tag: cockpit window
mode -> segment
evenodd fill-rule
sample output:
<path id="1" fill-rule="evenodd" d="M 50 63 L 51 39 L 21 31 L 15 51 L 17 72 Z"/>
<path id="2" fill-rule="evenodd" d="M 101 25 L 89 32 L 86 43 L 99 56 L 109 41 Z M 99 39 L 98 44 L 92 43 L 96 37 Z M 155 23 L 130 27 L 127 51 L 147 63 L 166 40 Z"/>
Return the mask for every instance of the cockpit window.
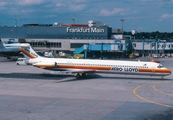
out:
<path id="1" fill-rule="evenodd" d="M 164 66 L 160 64 L 159 64 L 158 68 L 164 68 Z"/>

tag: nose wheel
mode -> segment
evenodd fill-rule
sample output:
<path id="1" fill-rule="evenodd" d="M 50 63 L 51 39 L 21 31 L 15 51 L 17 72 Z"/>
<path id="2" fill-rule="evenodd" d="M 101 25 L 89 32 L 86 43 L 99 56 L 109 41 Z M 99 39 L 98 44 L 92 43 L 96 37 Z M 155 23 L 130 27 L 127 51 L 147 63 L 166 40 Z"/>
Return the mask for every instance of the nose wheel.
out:
<path id="1" fill-rule="evenodd" d="M 162 75 L 161 80 L 164 80 L 164 76 L 163 77 Z"/>

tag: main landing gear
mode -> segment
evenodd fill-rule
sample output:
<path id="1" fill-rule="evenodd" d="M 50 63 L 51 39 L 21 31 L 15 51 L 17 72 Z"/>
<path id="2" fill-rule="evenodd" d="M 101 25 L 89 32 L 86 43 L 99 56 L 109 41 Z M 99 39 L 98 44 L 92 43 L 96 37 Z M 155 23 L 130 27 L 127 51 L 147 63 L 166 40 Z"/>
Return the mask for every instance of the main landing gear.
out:
<path id="1" fill-rule="evenodd" d="M 76 75 L 75 75 L 77 79 L 79 79 L 86 78 L 87 74 L 88 73 L 76 73 Z"/>

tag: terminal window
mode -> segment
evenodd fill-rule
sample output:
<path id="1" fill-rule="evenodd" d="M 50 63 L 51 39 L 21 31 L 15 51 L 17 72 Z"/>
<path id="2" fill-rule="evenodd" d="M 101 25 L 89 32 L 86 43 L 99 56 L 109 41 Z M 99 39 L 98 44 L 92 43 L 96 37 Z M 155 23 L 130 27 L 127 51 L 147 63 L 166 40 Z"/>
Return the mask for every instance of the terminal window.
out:
<path id="1" fill-rule="evenodd" d="M 133 43 L 133 47 L 136 47 L 136 43 Z"/>
<path id="2" fill-rule="evenodd" d="M 78 48 L 82 47 L 85 43 L 71 43 L 70 46 L 70 48 Z"/>
<path id="3" fill-rule="evenodd" d="M 30 43 L 32 47 L 48 47 L 61 48 L 61 43 L 59 41 L 58 43 L 54 42 L 47 42 L 46 44 L 43 42 L 32 42 Z"/>

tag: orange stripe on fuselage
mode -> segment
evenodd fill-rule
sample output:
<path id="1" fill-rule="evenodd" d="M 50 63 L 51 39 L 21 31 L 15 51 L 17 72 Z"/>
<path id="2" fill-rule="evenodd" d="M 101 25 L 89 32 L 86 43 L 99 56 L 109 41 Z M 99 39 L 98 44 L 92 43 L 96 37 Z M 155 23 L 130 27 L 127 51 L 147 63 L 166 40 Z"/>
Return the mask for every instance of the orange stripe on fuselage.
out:
<path id="1" fill-rule="evenodd" d="M 56 69 L 57 68 L 63 68 L 76 69 L 86 69 L 99 70 L 110 70 L 111 68 L 112 67 L 104 66 L 86 66 L 74 65 L 76 66 L 72 65 L 57 65 Z M 54 65 L 50 65 L 40 64 L 35 66 L 38 67 L 48 69 L 55 68 L 55 66 Z"/>
<path id="2" fill-rule="evenodd" d="M 38 64 L 39 65 L 34 65 L 37 67 L 47 69 L 55 68 L 59 68 L 62 69 L 60 68 L 64 69 L 66 68 L 69 69 L 84 69 L 99 70 L 103 70 L 110 71 L 112 67 L 106 66 L 88 66 L 74 65 L 58 65 L 55 67 L 54 65 Z M 172 72 L 168 69 L 161 69 L 147 68 L 138 68 L 138 72 L 143 72 L 154 73 L 152 72 L 157 73 L 170 73 Z"/>
<path id="3" fill-rule="evenodd" d="M 150 72 L 163 73 L 170 73 L 172 72 L 168 69 L 162 69 L 148 68 L 138 68 L 138 71 L 141 72 Z"/>
<path id="4" fill-rule="evenodd" d="M 29 53 L 20 47 L 19 46 L 19 50 L 23 53 L 29 57 L 33 59 L 34 58 L 35 58 L 37 57 Z"/>

